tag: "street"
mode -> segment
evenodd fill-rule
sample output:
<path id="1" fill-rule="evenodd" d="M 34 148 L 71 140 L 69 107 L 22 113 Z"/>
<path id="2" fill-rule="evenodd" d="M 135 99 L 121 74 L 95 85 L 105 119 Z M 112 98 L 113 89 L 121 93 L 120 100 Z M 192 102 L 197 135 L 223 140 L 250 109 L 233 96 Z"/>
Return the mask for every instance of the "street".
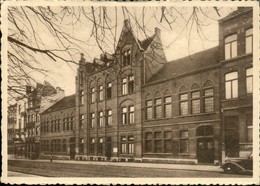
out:
<path id="1" fill-rule="evenodd" d="M 103 165 L 81 164 L 60 163 L 54 162 L 44 162 L 30 161 L 12 160 L 8 160 L 8 171 L 11 171 L 40 176 L 49 177 L 169 177 L 185 177 L 196 178 L 217 177 L 240 178 L 244 177 L 249 178 L 250 176 L 245 175 L 225 174 L 221 172 L 214 172 L 210 171 L 208 172 L 204 171 L 182 170 L 155 168 L 130 167 L 126 167 L 113 165 Z M 16 176 L 14 175 L 8 175 L 11 176 Z"/>

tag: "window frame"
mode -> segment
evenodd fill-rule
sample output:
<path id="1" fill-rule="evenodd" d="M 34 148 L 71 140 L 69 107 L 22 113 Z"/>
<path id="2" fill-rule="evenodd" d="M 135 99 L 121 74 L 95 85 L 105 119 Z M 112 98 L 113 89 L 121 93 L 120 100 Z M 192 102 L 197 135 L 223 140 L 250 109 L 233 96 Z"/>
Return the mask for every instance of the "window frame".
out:
<path id="1" fill-rule="evenodd" d="M 224 49 L 225 53 L 224 51 L 225 60 L 228 60 L 234 58 L 238 56 L 238 46 L 237 48 L 238 44 L 237 42 L 238 36 L 237 38 L 237 33 L 232 33 L 234 34 L 231 34 L 225 37 L 224 40 Z M 229 47 L 229 57 L 227 57 L 226 50 L 227 47 Z M 233 54 L 233 47 L 236 47 L 236 51 L 234 55 Z M 232 36 L 236 36 L 236 38 L 235 39 L 231 39 Z M 229 40 L 229 38 L 232 40 L 228 41 L 225 40 Z"/>
<path id="2" fill-rule="evenodd" d="M 103 85 L 99 85 L 98 88 L 98 99 L 99 101 L 103 101 L 104 99 L 104 94 Z"/>
<path id="3" fill-rule="evenodd" d="M 238 71 L 232 71 L 234 72 L 229 72 L 225 74 L 225 98 L 226 100 L 231 99 L 237 99 L 239 97 L 238 92 L 239 94 L 238 88 L 239 84 L 238 83 Z M 229 83 L 230 81 L 230 98 L 227 97 L 227 83 Z M 232 74 L 236 74 L 237 77 L 236 78 L 232 78 L 227 80 L 227 75 L 231 74 L 234 73 Z M 237 87 L 236 92 L 237 96 L 234 96 L 234 92 L 233 87 L 235 87 L 234 84 L 236 81 Z"/>
<path id="4" fill-rule="evenodd" d="M 253 53 L 253 27 L 251 27 L 245 30 L 245 52 L 246 54 L 250 54 Z M 247 41 L 249 38 L 251 42 L 250 41 L 251 47 L 250 51 L 248 51 L 248 48 Z M 252 30 L 252 32 L 248 34 L 247 32 L 249 31 Z"/>
<path id="5" fill-rule="evenodd" d="M 180 147 L 179 152 L 182 154 L 188 154 L 190 150 L 189 147 L 190 143 L 189 145 L 189 131 L 187 130 L 180 130 Z M 185 133 L 187 132 L 187 137 L 186 135 L 184 136 L 183 137 L 182 133 L 186 132 Z M 182 145 L 185 144 L 185 145 L 183 148 Z M 184 142 L 186 143 L 183 143 Z"/>
<path id="6" fill-rule="evenodd" d="M 253 92 L 253 67 L 249 67 L 251 68 L 247 68 L 246 71 L 246 93 L 248 94 L 252 94 Z M 248 86 L 249 82 L 251 85 L 251 90 L 249 93 Z M 251 73 L 248 74 L 248 70 L 252 71 L 251 72 Z M 249 79 L 251 79 L 250 83 L 249 80 Z"/>
<path id="7" fill-rule="evenodd" d="M 188 92 L 182 92 L 180 93 L 179 94 L 179 114 L 180 116 L 184 116 L 189 115 L 189 105 L 188 100 L 189 102 L 189 97 L 188 96 L 189 96 Z M 187 109 L 183 108 L 182 103 L 185 103 L 187 105 Z M 186 99 L 182 99 L 181 97 L 182 95 L 186 95 L 187 97 Z M 188 112 L 187 113 L 183 113 L 183 109 L 184 109 Z"/>
<path id="8" fill-rule="evenodd" d="M 112 99 L 112 83 L 110 82 L 109 81 L 106 85 L 106 99 L 108 100 Z"/>

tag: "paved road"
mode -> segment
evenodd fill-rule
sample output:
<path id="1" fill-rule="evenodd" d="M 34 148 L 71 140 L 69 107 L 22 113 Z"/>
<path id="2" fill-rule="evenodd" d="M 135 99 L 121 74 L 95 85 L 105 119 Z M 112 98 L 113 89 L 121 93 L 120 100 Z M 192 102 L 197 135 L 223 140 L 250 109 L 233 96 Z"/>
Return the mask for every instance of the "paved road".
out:
<path id="1" fill-rule="evenodd" d="M 35 175 L 47 177 L 137 177 L 169 177 L 167 178 L 176 177 L 189 177 L 193 178 L 214 177 L 214 178 L 219 177 L 251 177 L 244 175 L 230 175 L 219 172 L 192 171 L 188 170 L 176 170 L 156 168 L 127 167 L 110 165 L 73 164 L 64 163 L 48 162 L 23 161 L 17 161 L 13 160 L 8 162 L 8 171 L 20 172 L 22 173 Z"/>

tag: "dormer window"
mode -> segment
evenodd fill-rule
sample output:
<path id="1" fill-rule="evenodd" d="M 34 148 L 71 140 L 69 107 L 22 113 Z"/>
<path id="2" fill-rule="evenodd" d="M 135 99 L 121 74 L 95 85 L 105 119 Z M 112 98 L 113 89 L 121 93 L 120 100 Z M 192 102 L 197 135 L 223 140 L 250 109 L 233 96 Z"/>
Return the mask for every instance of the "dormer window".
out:
<path id="1" fill-rule="evenodd" d="M 131 57 L 131 51 L 132 50 L 128 49 L 124 51 L 123 52 L 123 57 L 122 66 L 126 66 L 130 64 L 131 59 L 130 55 Z"/>
<path id="2" fill-rule="evenodd" d="M 229 59 L 233 58 L 237 56 L 237 34 L 232 34 L 234 35 L 231 35 L 225 38 L 225 59 Z"/>
<path id="3" fill-rule="evenodd" d="M 246 39 L 245 37 L 246 43 L 246 54 L 252 53 L 253 45 L 253 29 L 251 28 L 249 29 L 247 29 L 245 33 Z"/>

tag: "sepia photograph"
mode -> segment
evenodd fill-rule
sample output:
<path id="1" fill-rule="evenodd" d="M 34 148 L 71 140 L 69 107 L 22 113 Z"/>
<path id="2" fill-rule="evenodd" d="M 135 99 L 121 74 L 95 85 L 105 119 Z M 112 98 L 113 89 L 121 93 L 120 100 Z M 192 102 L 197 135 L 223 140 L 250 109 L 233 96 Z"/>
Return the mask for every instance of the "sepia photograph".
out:
<path id="1" fill-rule="evenodd" d="M 259 44 L 259 2 L 141 2 L 123 2 L 39 1 L 14 1 L 2 3 L 1 19 L 2 41 L 1 63 L 2 77 L 2 169 L 1 182 L 8 183 L 61 184 L 96 183 L 105 184 L 132 183 L 203 184 L 259 184 L 259 178 Z"/>

